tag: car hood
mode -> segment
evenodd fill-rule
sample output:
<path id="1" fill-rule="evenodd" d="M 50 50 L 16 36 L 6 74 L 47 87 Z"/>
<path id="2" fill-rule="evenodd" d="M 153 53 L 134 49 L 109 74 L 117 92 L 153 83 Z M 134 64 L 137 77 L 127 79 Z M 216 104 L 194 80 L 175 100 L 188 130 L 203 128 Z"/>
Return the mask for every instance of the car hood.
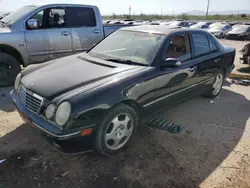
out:
<path id="1" fill-rule="evenodd" d="M 217 29 L 210 29 L 207 31 L 214 33 L 221 32 L 223 30 Z"/>
<path id="2" fill-rule="evenodd" d="M 140 69 L 144 68 L 146 67 L 139 66 L 119 64 L 105 61 L 91 57 L 86 54 L 79 56 L 79 54 L 48 62 L 40 65 L 32 65 L 26 68 L 22 73 L 22 78 L 21 82 L 25 87 L 33 92 L 42 96 L 48 100 L 52 100 L 57 97 L 67 92 L 69 92 L 78 88 L 81 88 L 83 92 L 97 86 L 104 84 L 121 76 Z"/>
<path id="3" fill-rule="evenodd" d="M 242 31 L 229 31 L 228 34 L 244 34 L 246 32 Z"/>
<path id="4" fill-rule="evenodd" d="M 2 27 L 0 24 L 0 34 L 3 33 L 7 33 L 11 32 L 10 28 L 6 27 Z"/>

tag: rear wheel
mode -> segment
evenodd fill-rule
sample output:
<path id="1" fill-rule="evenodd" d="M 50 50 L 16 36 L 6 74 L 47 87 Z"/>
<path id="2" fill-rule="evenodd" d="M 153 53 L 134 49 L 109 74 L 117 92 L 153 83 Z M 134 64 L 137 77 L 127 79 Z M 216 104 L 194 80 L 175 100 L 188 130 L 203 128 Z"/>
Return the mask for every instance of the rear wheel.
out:
<path id="1" fill-rule="evenodd" d="M 102 124 L 99 128 L 97 132 L 97 134 L 95 142 L 95 149 L 99 152 L 104 155 L 110 155 L 118 153 L 126 147 L 134 134 L 136 132 L 138 125 L 138 118 L 136 113 L 133 108 L 127 105 L 123 104 L 119 104 L 110 111 L 107 115 Z"/>
<path id="2" fill-rule="evenodd" d="M 220 39 L 224 38 L 224 36 L 222 32 L 219 36 Z"/>
<path id="3" fill-rule="evenodd" d="M 219 71 L 216 76 L 215 79 L 215 80 L 212 86 L 211 85 L 211 89 L 208 90 L 204 95 L 205 97 L 210 98 L 215 98 L 220 92 L 222 88 L 224 80 L 224 75 L 223 71 Z"/>
<path id="4" fill-rule="evenodd" d="M 9 86 L 13 84 L 17 75 L 21 70 L 20 63 L 12 56 L 8 54 L 0 52 L 0 87 L 4 87 Z"/>

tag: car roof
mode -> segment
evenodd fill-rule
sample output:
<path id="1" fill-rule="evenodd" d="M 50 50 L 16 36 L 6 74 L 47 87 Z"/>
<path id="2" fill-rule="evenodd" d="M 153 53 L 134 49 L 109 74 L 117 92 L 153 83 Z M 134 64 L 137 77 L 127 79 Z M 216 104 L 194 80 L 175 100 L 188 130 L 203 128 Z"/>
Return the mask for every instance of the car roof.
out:
<path id="1" fill-rule="evenodd" d="M 142 26 L 124 27 L 119 30 L 130 31 L 135 31 L 140 32 L 153 33 L 157 34 L 166 35 L 166 36 L 172 34 L 176 32 L 181 32 L 179 31 L 186 32 L 198 32 L 196 31 L 203 33 L 208 33 L 208 32 L 198 29 L 187 28 L 183 28 L 178 26 L 174 27 L 169 27 L 165 25 L 142 25 Z"/>

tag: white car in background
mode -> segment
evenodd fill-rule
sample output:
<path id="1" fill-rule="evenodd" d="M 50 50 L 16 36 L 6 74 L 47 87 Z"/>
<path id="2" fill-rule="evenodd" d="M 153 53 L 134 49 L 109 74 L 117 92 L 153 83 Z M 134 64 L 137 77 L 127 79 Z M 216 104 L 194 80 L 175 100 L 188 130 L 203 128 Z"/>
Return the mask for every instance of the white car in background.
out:
<path id="1" fill-rule="evenodd" d="M 216 37 L 219 38 L 224 38 L 227 33 L 232 30 L 232 26 L 231 25 L 227 25 L 217 24 L 219 25 L 215 25 L 208 30 L 208 31 Z"/>
<path id="2" fill-rule="evenodd" d="M 199 29 L 209 29 L 209 26 L 205 23 L 200 22 L 200 23 L 195 24 L 191 26 L 190 27 L 190 28 Z"/>

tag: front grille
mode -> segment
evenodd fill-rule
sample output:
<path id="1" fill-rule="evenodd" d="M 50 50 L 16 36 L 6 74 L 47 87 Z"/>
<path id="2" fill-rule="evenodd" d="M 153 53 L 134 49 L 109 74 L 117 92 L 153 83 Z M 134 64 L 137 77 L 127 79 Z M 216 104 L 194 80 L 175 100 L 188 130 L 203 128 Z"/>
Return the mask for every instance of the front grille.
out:
<path id="1" fill-rule="evenodd" d="M 22 85 L 20 88 L 19 93 L 19 97 L 21 102 L 25 107 L 26 108 L 32 112 L 38 114 L 40 112 L 43 102 L 43 98 L 39 96 L 36 94 L 35 94 L 28 90 Z"/>

